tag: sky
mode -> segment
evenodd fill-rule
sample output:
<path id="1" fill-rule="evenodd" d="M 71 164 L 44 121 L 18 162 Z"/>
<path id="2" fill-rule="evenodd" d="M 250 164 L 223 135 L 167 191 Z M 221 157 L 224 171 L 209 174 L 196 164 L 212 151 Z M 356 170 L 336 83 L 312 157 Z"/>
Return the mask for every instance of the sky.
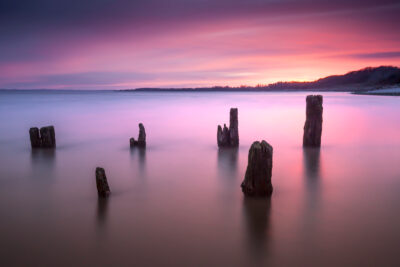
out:
<path id="1" fill-rule="evenodd" d="M 1 0 L 0 5 L 0 88 L 33 89 L 122 89 L 144 87 L 173 87 L 232 86 L 265 84 L 281 81 L 309 81 L 334 74 L 340 74 L 370 66 L 391 65 L 400 66 L 400 2 L 395 0 L 178 0 Z"/>

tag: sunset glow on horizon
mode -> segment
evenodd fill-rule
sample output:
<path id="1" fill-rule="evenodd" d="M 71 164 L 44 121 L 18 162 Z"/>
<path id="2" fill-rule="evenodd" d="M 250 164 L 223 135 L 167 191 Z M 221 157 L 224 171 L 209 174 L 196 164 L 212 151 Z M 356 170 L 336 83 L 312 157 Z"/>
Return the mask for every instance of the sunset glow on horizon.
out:
<path id="1" fill-rule="evenodd" d="M 296 1 L 257 0 L 243 1 L 175 0 L 169 1 L 153 0 L 147 1 L 105 0 L 89 2 L 40 0 L 36 1 L 22 1 L 0 4 L 0 88 L 33 89 L 41 88 L 58 89 L 119 89 L 145 87 L 173 87 L 232 86 L 265 84 L 281 81 L 309 81 L 335 74 L 340 74 L 370 66 L 390 65 L 400 66 L 400 35 L 398 30 L 400 5 L 399 1 L 348 1 L 340 0 L 333 3 L 325 0 L 315 1 L 306 0 Z"/>

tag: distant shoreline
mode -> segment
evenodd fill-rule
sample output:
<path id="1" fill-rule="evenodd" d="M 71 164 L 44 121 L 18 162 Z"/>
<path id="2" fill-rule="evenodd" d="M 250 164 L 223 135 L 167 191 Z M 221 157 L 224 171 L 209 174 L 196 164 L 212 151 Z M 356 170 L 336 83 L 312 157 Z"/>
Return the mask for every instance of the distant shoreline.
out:
<path id="1" fill-rule="evenodd" d="M 312 91 L 317 92 L 315 91 L 322 92 L 352 92 L 351 90 L 339 89 L 338 88 L 322 89 L 311 88 L 307 89 L 273 89 L 263 88 L 261 89 L 248 87 L 250 88 L 146 88 L 128 89 L 114 90 L 120 92 L 303 92 Z"/>
<path id="2" fill-rule="evenodd" d="M 355 94 L 364 95 L 379 95 L 400 96 L 400 85 L 398 86 L 378 86 L 380 87 L 372 86 L 346 86 L 326 88 L 303 88 L 295 89 L 291 88 L 279 89 L 246 87 L 246 88 L 203 88 L 144 88 L 130 89 L 114 90 L 120 92 L 139 92 L 143 93 L 162 92 L 217 92 L 266 92 L 277 93 L 282 92 L 286 93 L 307 92 L 316 92 L 320 93 L 327 92 L 339 92 Z"/>
<path id="3" fill-rule="evenodd" d="M 359 90 L 338 88 L 320 89 L 313 88 L 307 89 L 245 89 L 241 88 L 237 89 L 226 89 L 204 88 L 150 88 L 128 89 L 113 90 L 111 89 L 92 89 L 94 90 L 87 89 L 83 90 L 75 89 L 0 89 L 0 93 L 12 92 L 19 93 L 81 93 L 85 94 L 106 92 L 111 93 L 183 93 L 296 93 L 307 92 L 322 93 L 327 92 L 348 93 L 358 95 L 370 95 L 393 96 L 400 96 L 400 87 L 384 87 L 380 88 L 357 89 Z"/>
<path id="4" fill-rule="evenodd" d="M 359 92 L 353 92 L 353 94 L 364 95 L 372 95 L 391 96 L 400 96 L 400 86 L 398 87 L 382 88 L 374 90 L 365 91 Z"/>
<path id="5" fill-rule="evenodd" d="M 363 94 L 378 94 L 399 95 L 400 91 L 395 90 L 400 87 L 400 68 L 392 66 L 381 66 L 379 67 L 368 67 L 360 70 L 349 72 L 343 75 L 334 75 L 308 82 L 300 82 L 296 81 L 286 82 L 279 82 L 268 84 L 260 84 L 256 86 L 250 86 L 244 85 L 236 87 L 226 86 L 218 86 L 187 88 L 158 88 L 152 87 L 148 88 L 124 89 L 86 89 L 82 90 L 78 89 L 27 89 L 24 91 L 32 91 L 36 90 L 45 91 L 96 91 L 135 92 L 345 92 Z M 0 91 L 9 90 L 19 91 L 24 89 L 0 89 Z M 391 91 L 394 87 L 395 91 Z"/>
<path id="6" fill-rule="evenodd" d="M 400 70 L 398 67 L 388 66 L 381 66 L 379 67 L 368 67 L 360 70 L 349 72 L 343 75 L 334 75 L 309 82 L 298 82 L 294 81 L 290 82 L 278 82 L 266 85 L 248 86 L 245 85 L 237 87 L 224 86 L 220 86 L 197 88 L 143 88 L 120 90 L 121 91 L 152 92 L 161 92 L 159 91 L 170 92 L 298 92 L 302 91 L 327 92 L 343 92 L 369 94 L 368 92 L 371 91 L 383 90 L 400 87 Z M 388 92 L 391 94 L 394 92 Z"/>

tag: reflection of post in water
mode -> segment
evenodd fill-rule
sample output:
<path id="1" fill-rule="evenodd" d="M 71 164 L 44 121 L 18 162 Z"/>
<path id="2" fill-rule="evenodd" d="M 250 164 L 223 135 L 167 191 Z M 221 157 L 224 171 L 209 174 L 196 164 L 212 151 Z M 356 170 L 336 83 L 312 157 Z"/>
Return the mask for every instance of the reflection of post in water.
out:
<path id="1" fill-rule="evenodd" d="M 243 212 L 245 223 L 247 230 L 246 234 L 248 240 L 247 245 L 249 252 L 249 259 L 256 261 L 257 265 L 262 264 L 267 257 L 268 253 L 268 240 L 270 233 L 270 224 L 271 202 L 271 198 L 265 197 L 244 197 L 244 212 Z"/>
<path id="2" fill-rule="evenodd" d="M 218 151 L 218 168 L 220 171 L 221 175 L 228 176 L 228 177 L 235 176 L 237 172 L 238 151 L 238 148 L 219 148 Z"/>
<path id="3" fill-rule="evenodd" d="M 45 171 L 49 171 L 53 169 L 54 167 L 55 160 L 56 154 L 56 150 L 52 149 L 32 149 L 31 152 L 31 160 L 32 170 Z M 41 176 L 43 175 L 47 177 L 49 175 L 47 174 L 42 174 Z"/>
<path id="4" fill-rule="evenodd" d="M 146 165 L 146 148 L 144 147 L 135 147 L 130 149 L 131 157 L 134 158 L 136 157 L 135 154 L 138 154 L 138 160 L 139 170 L 141 174 L 144 174 Z"/>
<path id="5" fill-rule="evenodd" d="M 141 168 L 144 168 L 146 161 L 146 149 L 144 148 L 138 148 L 139 156 L 139 164 Z"/>
<path id="6" fill-rule="evenodd" d="M 107 216 L 107 211 L 109 198 L 104 198 L 100 197 L 98 198 L 97 211 L 97 220 L 99 225 L 103 225 L 105 223 Z"/>
<path id="7" fill-rule="evenodd" d="M 320 148 L 304 148 L 303 151 L 303 158 L 304 174 L 307 180 L 310 181 L 314 181 L 319 179 L 320 173 Z"/>
<path id="8" fill-rule="evenodd" d="M 321 203 L 321 198 L 320 185 L 321 181 L 320 170 L 320 148 L 303 148 L 303 170 L 305 190 L 304 195 L 304 204 L 303 217 L 305 221 L 305 227 L 310 229 L 308 238 L 310 243 L 312 240 L 312 234 L 317 223 L 320 207 L 324 207 Z"/>

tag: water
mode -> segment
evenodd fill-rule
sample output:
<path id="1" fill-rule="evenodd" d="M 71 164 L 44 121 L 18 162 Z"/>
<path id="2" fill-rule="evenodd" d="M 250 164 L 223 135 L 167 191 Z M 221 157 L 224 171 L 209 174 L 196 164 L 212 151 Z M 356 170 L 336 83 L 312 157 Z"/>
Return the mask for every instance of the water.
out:
<path id="1" fill-rule="evenodd" d="M 0 92 L 0 256 L 2 265 L 71 266 L 89 265 L 182 266 L 341 266 L 399 266 L 400 224 L 400 108 L 400 97 L 360 96 L 343 93 L 324 93 L 324 120 L 321 150 L 302 150 L 302 129 L 305 118 L 305 93 L 139 93 L 105 92 Z M 240 189 L 247 163 L 247 154 L 252 141 L 267 140 L 274 148 L 273 186 L 274 190 L 271 200 L 245 199 Z M 216 125 L 229 122 L 229 107 L 239 107 L 239 150 L 218 150 L 216 146 Z M 31 126 L 55 125 L 57 144 L 56 151 L 31 151 L 28 132 Z M 105 167 L 112 193 L 108 200 L 98 201 L 94 175 L 96 166 Z M 129 149 L 129 137 L 138 137 L 138 122 L 143 122 L 146 128 L 148 145 L 147 150 Z"/>

